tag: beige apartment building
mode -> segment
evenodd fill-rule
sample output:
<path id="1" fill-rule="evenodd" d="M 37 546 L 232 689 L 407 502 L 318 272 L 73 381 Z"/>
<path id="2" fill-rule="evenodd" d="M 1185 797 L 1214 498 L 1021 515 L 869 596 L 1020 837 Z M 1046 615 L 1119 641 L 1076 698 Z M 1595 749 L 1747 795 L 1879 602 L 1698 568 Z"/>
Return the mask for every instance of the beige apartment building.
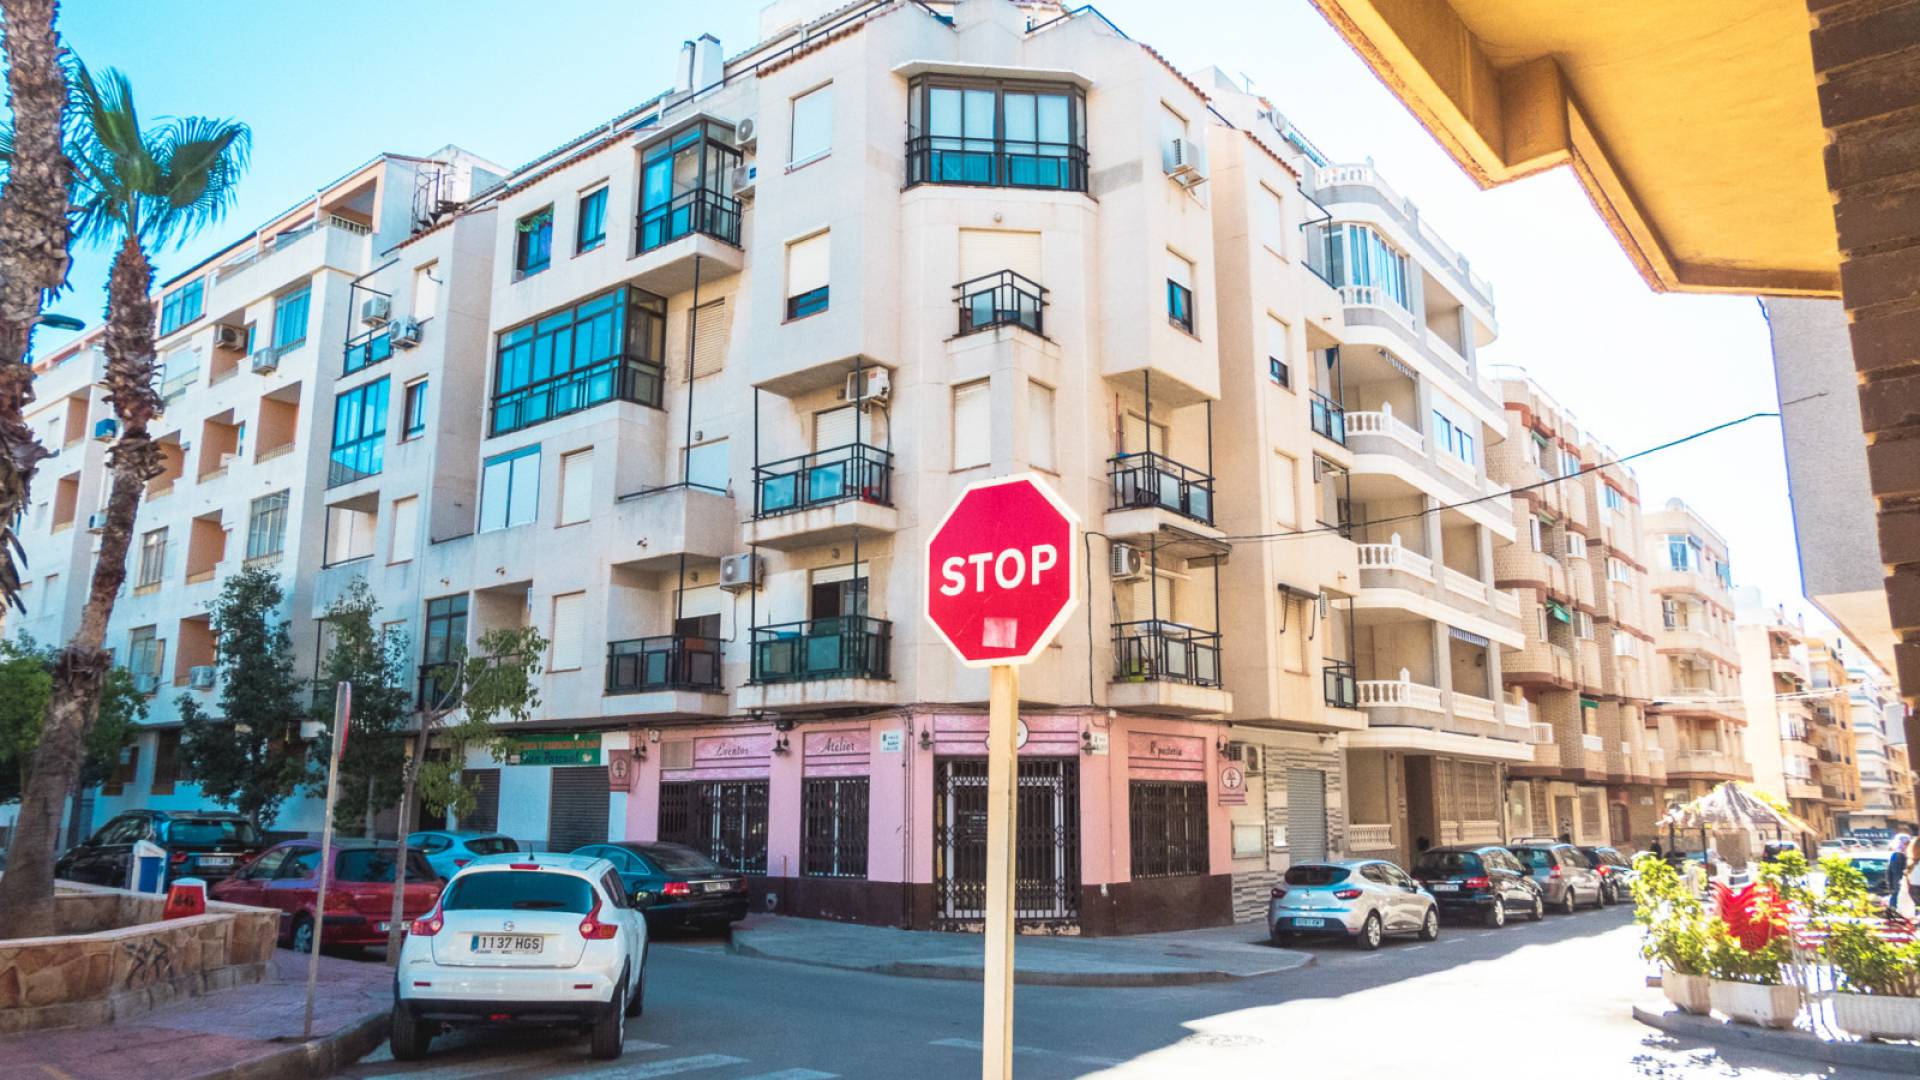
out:
<path id="1" fill-rule="evenodd" d="M 1648 592 L 1660 611 L 1654 635 L 1654 702 L 1649 710 L 1657 726 L 1668 770 L 1664 801 L 1670 803 L 1694 798 L 1725 780 L 1752 780 L 1744 749 L 1747 718 L 1742 703 L 1731 591 L 1731 568 L 1726 541 L 1705 520 L 1679 499 L 1669 499 L 1660 511 L 1643 514 L 1643 545 L 1648 557 Z"/>
<path id="2" fill-rule="evenodd" d="M 1746 588 L 1736 593 L 1736 635 L 1742 704 L 1747 721 L 1747 736 L 1743 744 L 1755 786 L 1787 802 L 1795 814 L 1810 824 L 1831 820 L 1831 808 L 1821 790 L 1819 753 L 1824 735 L 1815 713 L 1817 698 L 1811 688 L 1808 635 L 1800 618 L 1789 620 L 1781 607 L 1765 607 L 1756 589 Z"/>

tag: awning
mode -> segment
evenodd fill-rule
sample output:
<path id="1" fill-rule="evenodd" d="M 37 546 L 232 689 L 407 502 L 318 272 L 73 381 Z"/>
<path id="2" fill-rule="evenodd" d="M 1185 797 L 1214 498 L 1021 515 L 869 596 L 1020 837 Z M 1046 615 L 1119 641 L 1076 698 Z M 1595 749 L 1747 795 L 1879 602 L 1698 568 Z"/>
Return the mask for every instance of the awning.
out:
<path id="1" fill-rule="evenodd" d="M 1451 637 L 1465 642 L 1485 648 L 1491 646 L 1488 638 L 1450 625 L 1448 629 Z"/>
<path id="2" fill-rule="evenodd" d="M 1566 608 L 1557 602 L 1548 599 L 1544 605 L 1551 616 L 1560 621 L 1570 623 L 1572 618 Z"/>

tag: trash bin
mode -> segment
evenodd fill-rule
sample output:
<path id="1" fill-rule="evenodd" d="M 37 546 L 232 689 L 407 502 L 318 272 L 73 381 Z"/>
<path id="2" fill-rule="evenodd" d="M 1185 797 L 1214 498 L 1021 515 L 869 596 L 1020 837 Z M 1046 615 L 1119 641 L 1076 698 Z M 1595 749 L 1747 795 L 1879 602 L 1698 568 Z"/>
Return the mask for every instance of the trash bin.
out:
<path id="1" fill-rule="evenodd" d="M 127 886 L 131 891 L 156 895 L 164 891 L 167 854 L 164 849 L 146 840 L 141 840 L 134 843 Z"/>

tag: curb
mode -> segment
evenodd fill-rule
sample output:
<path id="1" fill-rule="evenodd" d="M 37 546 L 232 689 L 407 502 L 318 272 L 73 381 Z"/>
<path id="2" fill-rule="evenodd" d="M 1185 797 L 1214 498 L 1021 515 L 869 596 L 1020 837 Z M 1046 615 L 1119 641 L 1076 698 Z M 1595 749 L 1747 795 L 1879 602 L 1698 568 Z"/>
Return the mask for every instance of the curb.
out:
<path id="1" fill-rule="evenodd" d="M 328 1036 L 284 1046 L 261 1056 L 228 1067 L 199 1074 L 190 1080 L 307 1080 L 327 1076 L 358 1061 L 376 1047 L 387 1036 L 391 1014 L 386 1009 L 367 1014 L 343 1029 Z"/>
<path id="2" fill-rule="evenodd" d="M 1138 988 L 1187 986 L 1255 978 L 1297 970 L 1314 965 L 1316 959 L 1310 954 L 1300 954 L 1302 961 L 1287 967 L 1244 975 L 1216 970 L 1194 970 L 1090 972 L 1015 970 L 1015 984 L 1062 987 Z M 868 964 L 797 958 L 763 950 L 741 942 L 736 936 L 729 944 L 729 951 L 737 955 L 776 962 L 886 976 L 976 982 L 984 977 L 982 967 L 919 961 L 892 961 Z"/>
<path id="3" fill-rule="evenodd" d="M 1835 1065 L 1849 1066 L 1901 1075 L 1920 1075 L 1920 1048 L 1886 1043 L 1826 1041 L 1806 1031 L 1773 1030 L 1686 1014 L 1673 1009 L 1659 1010 L 1633 1006 L 1632 1013 L 1635 1020 L 1674 1036 L 1707 1042 L 1731 1044 L 1746 1049 Z"/>

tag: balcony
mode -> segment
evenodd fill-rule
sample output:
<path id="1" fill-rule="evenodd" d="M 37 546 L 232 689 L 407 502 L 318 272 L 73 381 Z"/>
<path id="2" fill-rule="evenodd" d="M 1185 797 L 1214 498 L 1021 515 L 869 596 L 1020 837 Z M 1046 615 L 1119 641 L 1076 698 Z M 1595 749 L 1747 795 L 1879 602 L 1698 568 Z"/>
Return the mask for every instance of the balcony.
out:
<path id="1" fill-rule="evenodd" d="M 1087 191 L 1087 151 L 1083 146 L 1067 143 L 1015 141 L 922 135 L 906 140 L 907 187 L 930 184 L 988 187 L 1012 187 L 1081 192 Z"/>
<path id="2" fill-rule="evenodd" d="M 738 199 L 716 190 L 697 186 L 675 196 L 666 203 L 644 209 L 636 221 L 640 253 L 630 262 L 632 283 L 663 297 L 689 290 L 693 286 L 696 262 L 702 280 L 709 282 L 739 273 L 745 263 L 741 244 L 742 206 Z"/>
<path id="3" fill-rule="evenodd" d="M 1144 620 L 1113 625 L 1114 670 L 1107 700 L 1111 707 L 1178 715 L 1223 714 L 1231 710 L 1232 696 L 1221 688 L 1220 663 L 1221 634 L 1165 620 Z"/>
<path id="4" fill-rule="evenodd" d="M 954 285 L 958 316 L 957 336 L 962 336 L 1000 326 L 1020 327 L 1044 338 L 1043 320 L 1047 289 L 1011 270 L 1003 270 Z"/>
<path id="5" fill-rule="evenodd" d="M 1346 445 L 1346 429 L 1344 409 L 1339 403 L 1317 391 L 1310 391 L 1310 426 L 1314 432 L 1338 444 Z"/>
<path id="6" fill-rule="evenodd" d="M 1213 477 L 1157 453 L 1142 452 L 1117 455 L 1108 462 L 1111 496 L 1109 512 L 1119 512 L 1140 509 L 1161 509 L 1207 526 L 1213 525 Z"/>
<path id="7" fill-rule="evenodd" d="M 860 616 L 839 616 L 752 628 L 750 643 L 750 682 L 735 692 L 734 711 L 855 707 L 893 704 L 895 695 L 891 682 L 890 652 L 892 624 L 886 620 Z"/>
<path id="8" fill-rule="evenodd" d="M 661 407 L 663 386 L 661 366 L 651 361 L 621 354 L 525 385 L 495 396 L 492 402 L 490 435 L 502 435 L 615 400 L 656 408 Z"/>
<path id="9" fill-rule="evenodd" d="M 722 717 L 730 712 L 730 704 L 722 689 L 722 659 L 724 642 L 717 638 L 688 635 L 666 635 L 608 643 L 602 715 L 631 714 L 672 718 Z"/>
<path id="10" fill-rule="evenodd" d="M 896 529 L 896 514 L 891 502 L 892 454 L 876 447 L 857 443 L 754 466 L 755 496 L 753 519 L 748 527 L 748 543 L 788 550 L 851 536 L 854 529 L 889 533 Z"/>
<path id="11" fill-rule="evenodd" d="M 1425 443 L 1423 434 L 1394 415 L 1390 408 L 1377 411 L 1357 411 L 1344 413 L 1344 428 L 1346 436 L 1353 441 L 1347 443 L 1357 452 L 1365 452 L 1368 440 L 1383 439 L 1420 459 L 1425 457 Z"/>
<path id="12" fill-rule="evenodd" d="M 1427 582 L 1434 582 L 1434 567 L 1430 558 L 1406 548 L 1397 542 L 1384 544 L 1361 544 L 1356 546 L 1359 567 L 1362 571 L 1395 572 L 1408 574 Z"/>
<path id="13" fill-rule="evenodd" d="M 686 556 L 691 564 L 714 563 L 742 549 L 738 541 L 738 516 L 733 496 L 724 492 L 688 484 L 679 484 L 622 495 L 614 501 L 615 531 L 632 542 L 624 554 L 611 560 L 616 567 L 649 572 L 676 570 L 680 557 Z"/>
<path id="14" fill-rule="evenodd" d="M 1354 664 L 1347 661 L 1329 661 L 1323 667 L 1323 692 L 1325 704 L 1333 708 L 1359 709 L 1358 688 Z"/>
<path id="15" fill-rule="evenodd" d="M 1357 681 L 1359 706 L 1368 712 L 1368 729 L 1346 735 L 1352 747 L 1375 749 L 1417 749 L 1459 752 L 1526 763 L 1533 753 L 1524 741 L 1525 728 L 1512 725 L 1504 703 L 1459 692 L 1448 694 L 1437 687 L 1415 682 L 1403 671 L 1401 679 Z"/>
<path id="16" fill-rule="evenodd" d="M 1750 779 L 1752 773 L 1742 760 L 1732 755 L 1718 750 L 1692 750 L 1682 749 L 1676 753 L 1667 774 L 1670 779 L 1741 780 Z"/>

